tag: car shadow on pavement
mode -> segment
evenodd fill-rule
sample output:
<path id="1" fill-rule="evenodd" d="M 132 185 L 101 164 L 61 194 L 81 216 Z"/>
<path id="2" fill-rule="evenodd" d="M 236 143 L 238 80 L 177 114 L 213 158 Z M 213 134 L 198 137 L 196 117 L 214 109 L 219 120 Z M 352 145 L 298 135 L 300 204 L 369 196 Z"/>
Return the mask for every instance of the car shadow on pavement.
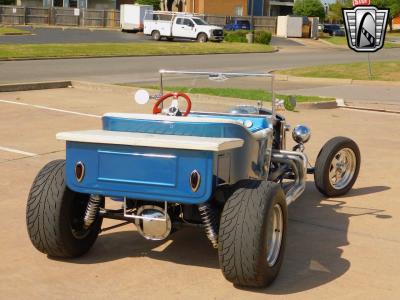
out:
<path id="1" fill-rule="evenodd" d="M 362 215 L 368 215 L 379 218 L 391 218 L 381 210 L 351 206 L 351 197 L 382 192 L 391 188 L 384 186 L 376 186 L 353 189 L 348 195 L 340 198 L 326 198 L 317 191 L 313 182 L 308 182 L 306 191 L 301 198 L 289 207 L 289 223 L 285 257 L 281 271 L 275 282 L 266 289 L 245 289 L 250 292 L 282 295 L 295 293 L 311 289 L 332 281 L 343 275 L 350 268 L 351 262 L 342 257 L 343 247 L 349 245 L 347 234 L 350 218 Z M 167 241 L 157 242 L 146 241 L 135 231 L 125 231 L 134 225 L 129 225 L 122 231 L 106 232 L 100 235 L 96 243 L 90 252 L 81 258 L 63 261 L 71 263 L 86 264 L 101 263 L 131 257 L 144 257 L 186 265 L 192 265 L 211 268 L 219 268 L 217 251 L 212 248 L 204 233 L 201 229 L 188 228 L 175 232 Z"/>
<path id="2" fill-rule="evenodd" d="M 351 206 L 351 197 L 383 192 L 391 188 L 384 186 L 375 186 L 353 189 L 345 196 L 338 198 L 326 198 L 316 190 L 314 182 L 307 182 L 306 192 L 294 203 L 289 207 L 289 224 L 285 257 L 281 271 L 277 279 L 270 287 L 261 290 L 247 289 L 249 291 L 260 293 L 282 295 L 300 292 L 315 288 L 335 280 L 347 272 L 351 266 L 351 262 L 342 256 L 345 247 L 350 244 L 347 236 L 350 218 L 365 215 L 378 218 L 391 218 L 383 214 L 383 210 Z"/>

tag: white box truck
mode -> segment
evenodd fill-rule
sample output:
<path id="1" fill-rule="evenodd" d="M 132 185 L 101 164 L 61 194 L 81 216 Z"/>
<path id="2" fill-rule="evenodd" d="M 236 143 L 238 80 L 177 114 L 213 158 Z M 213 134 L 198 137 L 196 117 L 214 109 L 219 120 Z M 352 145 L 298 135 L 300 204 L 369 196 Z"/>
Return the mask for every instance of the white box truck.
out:
<path id="1" fill-rule="evenodd" d="M 143 23 L 146 11 L 153 11 L 153 5 L 124 4 L 120 6 L 120 27 L 122 31 L 126 30 L 137 31 L 143 31 L 144 25 Z"/>
<path id="2" fill-rule="evenodd" d="M 160 11 L 147 11 L 144 20 L 144 34 L 152 36 L 153 39 L 157 41 L 164 37 L 170 40 L 177 38 L 182 38 L 196 40 L 200 42 L 214 41 L 219 42 L 224 39 L 224 33 L 223 28 L 207 24 L 199 15 L 191 14 Z"/>

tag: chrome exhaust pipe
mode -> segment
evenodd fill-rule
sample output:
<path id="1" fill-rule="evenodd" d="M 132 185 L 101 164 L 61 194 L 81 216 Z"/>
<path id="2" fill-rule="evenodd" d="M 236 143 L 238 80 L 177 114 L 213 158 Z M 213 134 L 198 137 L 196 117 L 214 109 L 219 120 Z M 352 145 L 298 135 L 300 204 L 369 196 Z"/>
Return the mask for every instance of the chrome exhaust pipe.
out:
<path id="1" fill-rule="evenodd" d="M 307 157 L 304 153 L 295 151 L 273 150 L 271 159 L 273 162 L 282 163 L 289 165 L 293 172 L 295 176 L 295 181 L 293 185 L 286 193 L 286 199 L 287 205 L 289 205 L 300 197 L 304 191 L 306 186 L 307 166 L 308 161 Z"/>

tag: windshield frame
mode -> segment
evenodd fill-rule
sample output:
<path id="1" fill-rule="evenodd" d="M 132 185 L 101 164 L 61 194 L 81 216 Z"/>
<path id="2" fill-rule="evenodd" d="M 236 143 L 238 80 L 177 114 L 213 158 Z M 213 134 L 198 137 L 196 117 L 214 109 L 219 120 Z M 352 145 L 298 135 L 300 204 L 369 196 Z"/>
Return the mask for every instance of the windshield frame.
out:
<path id="1" fill-rule="evenodd" d="M 223 77 L 227 78 L 244 77 L 262 77 L 266 78 L 266 91 L 271 91 L 271 99 L 272 117 L 275 118 L 276 116 L 276 100 L 274 88 L 275 75 L 271 73 L 265 72 L 267 73 L 254 73 L 224 72 L 219 72 L 197 71 L 175 70 L 168 70 L 163 69 L 159 70 L 160 78 L 160 94 L 163 95 L 164 93 L 164 88 L 163 77 L 169 74 L 178 75 L 206 76 L 210 77 Z M 261 107 L 263 102 L 261 101 Z M 270 87 L 270 89 L 267 88 Z"/>

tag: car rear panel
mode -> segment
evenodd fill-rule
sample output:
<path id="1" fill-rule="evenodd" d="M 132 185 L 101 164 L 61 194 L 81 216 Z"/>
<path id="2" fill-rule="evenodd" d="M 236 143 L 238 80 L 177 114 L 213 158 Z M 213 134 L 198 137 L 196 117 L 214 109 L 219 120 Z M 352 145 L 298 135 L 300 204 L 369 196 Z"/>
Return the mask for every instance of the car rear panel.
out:
<path id="1" fill-rule="evenodd" d="M 215 179 L 213 175 L 213 165 L 214 153 L 209 151 L 201 151 L 133 146 L 99 144 L 91 143 L 67 142 L 67 159 L 66 170 L 68 187 L 76 192 L 90 194 L 97 194 L 112 197 L 126 197 L 134 199 L 175 202 L 196 204 L 207 201 L 211 196 Z M 191 174 L 196 169 L 201 175 L 200 185 L 197 191 L 192 190 L 189 179 Z M 75 166 L 79 161 L 84 165 L 85 175 L 80 183 L 75 175 Z"/>

